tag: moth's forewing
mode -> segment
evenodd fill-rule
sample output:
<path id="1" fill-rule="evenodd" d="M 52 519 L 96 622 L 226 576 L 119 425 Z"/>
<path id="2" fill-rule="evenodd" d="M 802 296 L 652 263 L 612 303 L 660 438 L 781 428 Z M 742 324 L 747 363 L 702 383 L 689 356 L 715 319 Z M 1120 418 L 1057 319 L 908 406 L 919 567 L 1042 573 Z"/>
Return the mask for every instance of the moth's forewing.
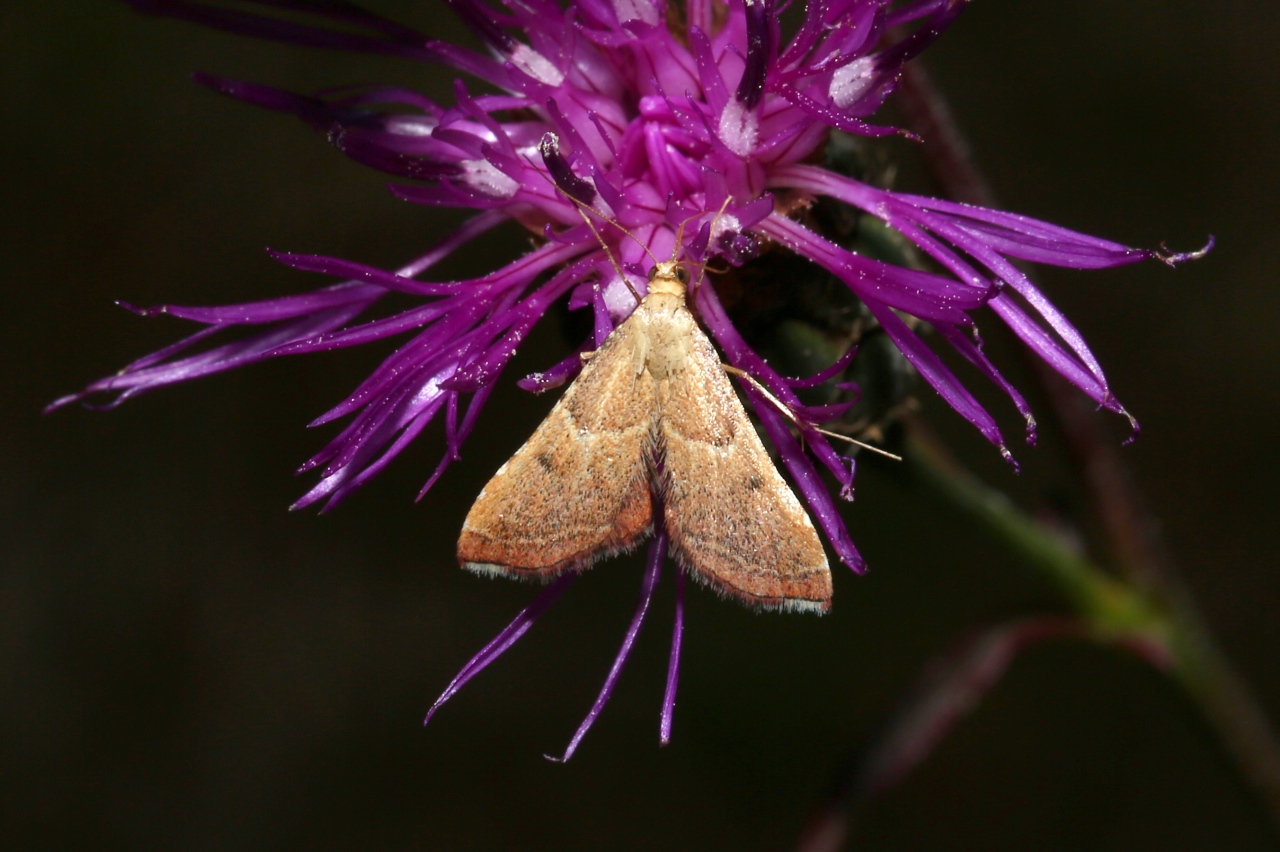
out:
<path id="1" fill-rule="evenodd" d="M 768 455 L 722 367 L 717 352 L 684 307 L 670 319 L 688 344 L 682 370 L 674 370 L 657 386 L 659 443 L 663 448 L 664 519 L 675 557 L 699 578 L 729 595 L 762 608 L 827 611 L 833 590 L 826 555 L 812 522 Z"/>
<path id="2" fill-rule="evenodd" d="M 643 355 L 637 353 L 632 317 L 612 333 L 537 430 L 482 490 L 466 519 L 458 545 L 458 559 L 467 568 L 482 573 L 498 573 L 547 579 L 567 569 L 582 569 L 594 561 L 633 546 L 652 529 L 652 505 L 646 456 L 649 451 L 656 407 L 652 379 L 643 369 Z"/>

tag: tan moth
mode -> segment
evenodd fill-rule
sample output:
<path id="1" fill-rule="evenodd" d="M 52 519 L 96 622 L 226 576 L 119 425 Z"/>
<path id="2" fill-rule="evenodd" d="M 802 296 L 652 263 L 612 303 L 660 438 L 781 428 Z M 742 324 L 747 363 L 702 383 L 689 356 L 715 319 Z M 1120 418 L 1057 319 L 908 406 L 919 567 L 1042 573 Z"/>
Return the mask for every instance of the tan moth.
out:
<path id="1" fill-rule="evenodd" d="M 476 573 L 548 580 L 567 571 L 582 571 L 598 560 L 636 546 L 653 531 L 655 509 L 661 510 L 672 553 L 685 571 L 721 592 L 758 608 L 821 612 L 829 609 L 833 586 L 826 555 L 810 517 L 777 470 L 735 392 L 716 351 L 686 304 L 690 275 L 674 257 L 656 263 L 650 274 L 647 296 L 586 361 L 581 372 L 536 431 L 484 487 L 467 516 L 458 544 L 459 563 Z"/>

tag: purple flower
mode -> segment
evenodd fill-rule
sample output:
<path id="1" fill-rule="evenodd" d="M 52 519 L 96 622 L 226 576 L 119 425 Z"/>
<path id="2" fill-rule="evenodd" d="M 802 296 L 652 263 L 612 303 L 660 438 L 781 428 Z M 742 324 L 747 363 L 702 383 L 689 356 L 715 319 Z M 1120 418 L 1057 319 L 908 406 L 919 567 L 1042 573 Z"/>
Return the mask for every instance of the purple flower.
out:
<path id="1" fill-rule="evenodd" d="M 301 467 L 320 478 L 294 505 L 333 507 L 378 472 L 435 419 L 443 419 L 448 451 L 421 490 L 425 493 L 454 461 L 500 375 L 528 331 L 558 299 L 591 313 L 595 331 L 582 347 L 596 348 L 633 308 L 645 285 L 649 255 L 743 264 L 771 242 L 805 257 L 847 284 L 927 383 L 1009 457 L 995 420 L 902 315 L 922 320 L 1009 396 L 1034 435 L 1028 404 L 983 353 L 971 313 L 986 306 L 1055 369 L 1103 407 L 1125 414 L 1081 335 L 1013 264 L 1018 260 L 1081 268 L 1109 267 L 1155 257 L 1170 264 L 1190 256 L 1134 249 L 1013 214 L 884 190 L 812 164 L 832 128 L 868 137 L 900 132 L 868 122 L 898 82 L 903 66 L 953 22 L 967 0 L 810 0 L 796 33 L 784 44 L 773 0 L 690 0 L 681 7 L 658 0 L 504 0 L 501 9 L 478 0 L 448 0 L 448 6 L 486 43 L 487 54 L 447 44 L 343 2 L 328 0 L 247 0 L 232 6 L 183 0 L 125 0 L 139 10 L 293 43 L 392 55 L 450 66 L 497 94 L 476 94 L 460 80 L 450 105 L 398 87 L 358 87 L 309 96 L 201 74 L 197 80 L 232 97 L 299 116 L 351 158 L 406 181 L 390 185 L 394 195 L 415 203 L 472 208 L 477 214 L 438 246 L 391 272 L 329 257 L 274 253 L 289 266 L 341 279 L 307 294 L 225 307 L 161 307 L 138 311 L 192 319 L 205 328 L 52 405 L 110 394 L 109 406 L 147 390 L 274 357 L 397 339 L 400 345 L 357 389 L 311 425 L 347 420 L 337 437 Z M 803 445 L 786 418 L 748 386 L 744 388 L 762 424 L 839 558 L 857 572 L 864 567 L 818 469 L 827 468 L 848 495 L 853 466 L 820 434 L 806 430 Z M 819 196 L 830 197 L 882 220 L 935 260 L 939 274 L 876 261 L 836 244 L 783 213 Z M 805 409 L 795 393 L 816 379 L 782 377 L 748 345 L 728 317 L 712 283 L 695 291 L 693 307 L 726 356 L 809 423 L 831 418 L 839 408 Z M 426 278 L 434 264 L 482 232 L 513 218 L 542 238 L 539 247 L 512 263 L 474 279 L 439 283 Z M 571 580 L 565 576 L 554 583 L 460 673 L 441 702 L 516 640 Z M 642 601 L 602 695 L 567 752 L 567 758 L 607 698 L 644 615 L 666 548 L 661 530 L 652 545 Z M 518 385 L 538 392 L 566 382 L 581 364 L 577 354 Z M 359 318 L 391 291 L 418 298 L 418 306 L 375 320 Z M 681 632 L 678 619 L 663 715 L 664 741 L 669 731 Z M 213 338 L 237 325 L 249 330 L 228 343 Z M 578 207 L 599 212 L 599 238 Z"/>

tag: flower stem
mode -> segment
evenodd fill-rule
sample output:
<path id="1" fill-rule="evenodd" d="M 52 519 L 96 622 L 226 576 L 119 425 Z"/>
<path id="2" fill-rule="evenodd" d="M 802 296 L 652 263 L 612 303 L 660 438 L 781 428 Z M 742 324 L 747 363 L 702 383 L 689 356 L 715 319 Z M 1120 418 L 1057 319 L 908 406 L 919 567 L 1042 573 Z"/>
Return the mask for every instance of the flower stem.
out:
<path id="1" fill-rule="evenodd" d="M 1117 639 L 1141 640 L 1148 651 L 1158 647 L 1168 654 L 1166 669 L 1199 708 L 1211 729 L 1280 829 L 1280 740 L 1247 686 L 1215 644 L 1191 596 L 1174 569 L 1152 515 L 1111 438 L 1090 405 L 1045 364 L 1036 361 L 1037 376 L 1084 479 L 1092 511 L 1100 524 L 1108 557 L 1117 567 L 1118 577 L 1107 574 L 997 492 L 988 489 L 968 473 L 950 465 L 928 439 L 915 441 L 913 461 L 920 474 L 958 505 L 983 520 L 1025 558 L 1026 562 L 1052 581 L 1080 614 L 1101 631 L 1115 631 Z M 910 128 L 924 138 L 923 152 L 928 167 L 952 200 L 995 207 L 995 199 L 945 101 L 917 60 L 906 68 L 899 97 Z"/>
<path id="2" fill-rule="evenodd" d="M 908 475 L 937 493 L 998 536 L 1026 565 L 1051 582 L 1083 621 L 1095 639 L 1128 648 L 1173 678 L 1201 711 L 1210 728 L 1280 827 L 1280 754 L 1274 733 L 1246 686 L 1216 646 L 1186 594 L 1180 588 L 1162 585 L 1148 592 L 1130 580 L 1110 576 L 1049 527 L 1018 508 L 1005 494 L 989 487 L 951 460 L 920 424 L 915 424 L 905 469 Z"/>
<path id="3" fill-rule="evenodd" d="M 1131 586 L 1103 572 L 1062 536 L 1015 505 L 1003 492 L 989 487 L 960 466 L 919 422 L 912 422 L 910 443 L 905 468 L 907 475 L 934 491 L 998 536 L 1023 562 L 1047 579 L 1092 628 L 1113 637 L 1146 636 L 1161 648 L 1170 648 L 1164 616 L 1160 608 Z"/>

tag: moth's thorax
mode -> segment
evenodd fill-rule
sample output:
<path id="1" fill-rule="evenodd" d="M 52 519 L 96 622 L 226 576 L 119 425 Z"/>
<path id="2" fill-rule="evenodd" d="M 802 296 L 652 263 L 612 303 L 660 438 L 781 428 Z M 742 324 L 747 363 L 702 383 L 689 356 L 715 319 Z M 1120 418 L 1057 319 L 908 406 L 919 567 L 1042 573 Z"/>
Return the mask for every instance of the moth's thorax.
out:
<path id="1" fill-rule="evenodd" d="M 696 323 L 685 305 L 685 286 L 673 278 L 656 277 L 650 284 L 650 291 L 634 315 L 637 327 L 636 342 L 639 367 L 645 370 L 657 381 L 664 381 L 673 373 L 678 373 L 686 368 L 693 334 L 697 332 Z M 674 287 L 666 287 L 668 280 Z"/>

